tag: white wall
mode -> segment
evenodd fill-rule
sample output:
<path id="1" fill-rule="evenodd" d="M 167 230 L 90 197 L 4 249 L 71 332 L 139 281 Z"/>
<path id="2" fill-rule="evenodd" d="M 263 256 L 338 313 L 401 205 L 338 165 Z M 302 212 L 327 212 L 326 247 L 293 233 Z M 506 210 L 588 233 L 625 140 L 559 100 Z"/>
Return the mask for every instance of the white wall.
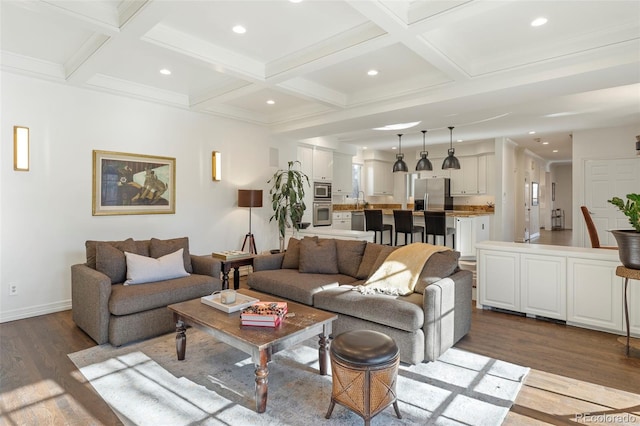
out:
<path id="1" fill-rule="evenodd" d="M 517 169 L 516 150 L 517 146 L 514 142 L 507 138 L 497 138 L 495 141 L 495 159 L 498 170 L 496 182 L 496 191 L 494 221 L 492 224 L 492 238 L 499 241 L 514 241 L 515 237 L 515 221 L 516 211 L 515 207 L 516 197 L 516 179 Z"/>
<path id="2" fill-rule="evenodd" d="M 586 226 L 579 210 L 580 206 L 585 204 L 584 181 L 584 173 L 587 160 L 596 159 L 628 159 L 637 158 L 635 148 L 636 135 L 640 135 L 640 124 L 632 126 L 605 128 L 573 132 L 573 167 L 572 171 L 573 189 L 573 200 L 572 207 L 574 219 L 572 245 L 582 247 L 588 237 L 586 233 Z M 640 193 L 640 182 L 637 189 Z"/>
<path id="3" fill-rule="evenodd" d="M 214 250 L 239 249 L 249 225 L 249 210 L 237 208 L 237 188 L 264 189 L 264 208 L 253 209 L 253 229 L 259 251 L 277 247 L 276 226 L 267 222 L 270 216 L 267 180 L 277 168 L 269 166 L 269 147 L 281 147 L 280 164 L 291 154 L 289 145 L 275 142 L 264 128 L 235 121 L 6 73 L 2 73 L 2 145 L 0 151 L 0 237 L 0 322 L 70 308 L 70 265 L 85 261 L 84 244 L 86 239 L 115 240 L 131 237 L 138 239 L 189 236 L 191 253 L 207 254 Z M 176 157 L 176 214 L 155 215 L 92 216 L 92 149 Z M 14 125 L 29 126 L 31 138 L 31 163 L 29 172 L 14 172 L 12 166 L 12 130 Z M 211 153 L 214 149 L 223 153 L 223 181 L 211 181 Z M 18 285 L 18 295 L 8 296 L 9 284 Z"/>
<path id="4" fill-rule="evenodd" d="M 573 197 L 572 198 L 573 184 L 572 174 L 573 164 L 558 164 L 551 166 L 552 183 L 554 181 L 556 185 L 555 194 L 555 201 L 553 201 L 553 209 L 560 209 L 564 211 L 564 229 L 573 229 L 573 209 L 572 205 Z"/>

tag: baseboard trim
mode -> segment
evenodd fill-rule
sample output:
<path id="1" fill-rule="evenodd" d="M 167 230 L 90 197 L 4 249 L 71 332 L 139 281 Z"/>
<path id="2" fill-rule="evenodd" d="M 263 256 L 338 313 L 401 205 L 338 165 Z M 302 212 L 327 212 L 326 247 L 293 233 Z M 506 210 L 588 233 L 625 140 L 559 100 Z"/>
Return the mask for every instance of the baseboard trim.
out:
<path id="1" fill-rule="evenodd" d="M 71 309 L 72 304 L 70 299 L 68 300 L 23 308 L 7 311 L 0 312 L 0 323 L 3 323 L 28 318 L 63 311 Z"/>

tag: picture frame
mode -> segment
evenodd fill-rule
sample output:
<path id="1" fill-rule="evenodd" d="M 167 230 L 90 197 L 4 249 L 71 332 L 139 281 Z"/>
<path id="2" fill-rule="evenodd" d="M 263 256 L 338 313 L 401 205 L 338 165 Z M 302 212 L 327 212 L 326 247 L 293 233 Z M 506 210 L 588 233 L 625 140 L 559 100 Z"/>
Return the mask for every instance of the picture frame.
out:
<path id="1" fill-rule="evenodd" d="M 539 204 L 539 184 L 536 182 L 532 182 L 532 187 L 531 198 L 532 196 L 531 205 L 534 206 L 538 206 Z"/>
<path id="2" fill-rule="evenodd" d="M 175 174 L 176 162 L 175 158 L 139 154 L 93 150 L 93 171 L 92 212 L 93 216 L 112 215 L 161 214 L 175 214 L 176 195 Z"/>

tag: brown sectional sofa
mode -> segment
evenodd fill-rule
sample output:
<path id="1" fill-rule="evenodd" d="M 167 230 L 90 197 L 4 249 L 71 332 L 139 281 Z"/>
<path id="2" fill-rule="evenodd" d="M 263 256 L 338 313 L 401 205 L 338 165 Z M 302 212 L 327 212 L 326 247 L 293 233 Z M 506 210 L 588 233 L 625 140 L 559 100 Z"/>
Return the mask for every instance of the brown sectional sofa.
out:
<path id="1" fill-rule="evenodd" d="M 301 240 L 291 238 L 286 253 L 259 256 L 254 259 L 254 268 L 248 279 L 248 286 L 256 290 L 339 314 L 338 318 L 333 324 L 333 334 L 337 335 L 345 331 L 357 329 L 368 329 L 382 332 L 394 338 L 399 347 L 401 360 L 412 364 L 435 360 L 470 330 L 472 302 L 472 275 L 470 271 L 461 270 L 458 265 L 459 253 L 452 251 L 436 253 L 429 258 L 422 271 L 414 292 L 406 296 L 392 296 L 376 294 L 363 294 L 354 290 L 358 285 L 362 285 L 395 248 L 362 241 L 323 239 L 305 237 Z"/>
<path id="2" fill-rule="evenodd" d="M 154 239 L 139 241 L 130 240 L 105 242 L 97 241 L 86 241 L 87 263 L 71 265 L 72 283 L 72 315 L 75 323 L 99 344 L 108 343 L 117 346 L 133 341 L 148 338 L 174 330 L 175 326 L 171 312 L 165 307 L 171 304 L 204 296 L 222 288 L 220 277 L 221 262 L 209 256 L 197 256 L 189 254 L 187 237 L 165 240 Z M 122 285 L 127 275 L 124 251 L 148 257 L 158 258 L 183 248 L 184 267 L 189 276 L 136 285 Z"/>

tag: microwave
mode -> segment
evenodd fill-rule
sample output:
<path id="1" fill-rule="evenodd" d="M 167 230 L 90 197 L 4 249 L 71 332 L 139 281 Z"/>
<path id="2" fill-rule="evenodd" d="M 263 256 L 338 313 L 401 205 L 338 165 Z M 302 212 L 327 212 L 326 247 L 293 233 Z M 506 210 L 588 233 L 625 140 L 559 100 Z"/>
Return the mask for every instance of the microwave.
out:
<path id="1" fill-rule="evenodd" d="M 313 186 L 314 192 L 314 200 L 321 200 L 330 201 L 332 197 L 332 187 L 331 183 L 323 182 L 314 182 Z"/>

